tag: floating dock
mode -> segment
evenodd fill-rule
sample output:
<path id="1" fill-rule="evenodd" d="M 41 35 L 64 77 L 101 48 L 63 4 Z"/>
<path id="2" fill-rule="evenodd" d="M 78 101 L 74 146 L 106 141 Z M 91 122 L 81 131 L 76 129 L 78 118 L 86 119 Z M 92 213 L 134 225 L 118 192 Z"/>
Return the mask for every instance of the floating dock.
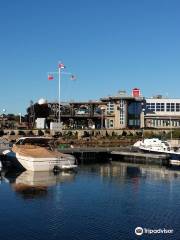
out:
<path id="1" fill-rule="evenodd" d="M 78 159 L 78 163 L 82 163 L 101 162 L 106 162 L 111 160 L 114 161 L 118 161 L 135 163 L 152 164 L 165 165 L 169 165 L 169 156 L 165 154 L 156 154 L 137 152 L 133 152 L 131 148 L 111 147 L 107 148 L 103 147 L 96 147 L 92 148 L 86 147 L 88 148 L 71 148 L 60 150 L 61 152 L 71 154 L 75 156 Z"/>
<path id="2" fill-rule="evenodd" d="M 119 160 L 119 161 L 135 163 L 152 164 L 165 165 L 169 165 L 169 156 L 166 154 L 154 154 L 148 153 L 134 152 L 116 151 L 112 151 L 111 153 L 113 157 L 114 160 Z"/>

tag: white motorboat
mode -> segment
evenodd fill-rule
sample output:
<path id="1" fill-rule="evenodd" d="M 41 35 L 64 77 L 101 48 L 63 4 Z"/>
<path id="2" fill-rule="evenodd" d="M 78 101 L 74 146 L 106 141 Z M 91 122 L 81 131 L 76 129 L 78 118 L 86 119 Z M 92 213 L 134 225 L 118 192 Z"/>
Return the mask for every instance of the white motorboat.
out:
<path id="1" fill-rule="evenodd" d="M 74 156 L 69 154 L 64 154 L 58 151 L 53 149 L 50 143 L 51 143 L 52 139 L 48 138 L 40 137 L 22 137 L 13 146 L 11 151 L 6 151 L 3 153 L 7 156 L 11 156 L 9 157 L 14 158 L 27 170 L 32 171 L 48 171 L 62 169 L 73 169 L 77 167 L 76 162 L 76 160 Z"/>
<path id="2" fill-rule="evenodd" d="M 174 151 L 171 147 L 167 141 L 163 141 L 157 138 L 146 138 L 148 139 L 143 139 L 136 142 L 133 146 L 140 149 L 141 150 L 145 152 L 161 154 L 168 154 L 169 156 L 170 164 L 173 165 L 180 165 L 180 152 L 178 151 Z"/>

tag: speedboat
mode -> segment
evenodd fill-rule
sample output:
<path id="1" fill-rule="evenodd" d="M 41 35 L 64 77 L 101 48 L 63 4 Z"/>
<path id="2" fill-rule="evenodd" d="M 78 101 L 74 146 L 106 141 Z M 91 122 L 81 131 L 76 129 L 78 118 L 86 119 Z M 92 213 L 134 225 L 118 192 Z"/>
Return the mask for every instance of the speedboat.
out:
<path id="1" fill-rule="evenodd" d="M 175 151 L 171 148 L 170 144 L 166 141 L 163 141 L 157 138 L 146 138 L 148 139 L 143 139 L 136 142 L 133 146 L 143 151 L 144 152 L 159 154 L 166 154 L 169 156 L 169 160 L 171 165 L 180 165 L 180 153 L 179 151 Z"/>
<path id="2" fill-rule="evenodd" d="M 8 151 L 4 151 L 5 155 L 17 160 L 24 169 L 31 171 L 46 171 L 68 169 L 73 169 L 77 167 L 76 162 L 76 160 L 74 156 L 69 154 L 64 154 L 54 149 L 52 144 L 52 140 L 51 138 L 39 137 L 22 137 L 13 145 L 12 149 Z"/>

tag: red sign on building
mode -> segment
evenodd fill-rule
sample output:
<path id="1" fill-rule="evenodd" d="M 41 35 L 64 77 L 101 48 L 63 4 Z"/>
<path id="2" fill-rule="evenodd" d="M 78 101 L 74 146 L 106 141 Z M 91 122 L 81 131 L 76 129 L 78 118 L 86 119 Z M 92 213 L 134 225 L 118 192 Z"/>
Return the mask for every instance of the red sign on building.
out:
<path id="1" fill-rule="evenodd" d="M 135 97 L 140 97 L 141 95 L 140 89 L 138 88 L 134 88 L 132 91 L 132 96 Z"/>

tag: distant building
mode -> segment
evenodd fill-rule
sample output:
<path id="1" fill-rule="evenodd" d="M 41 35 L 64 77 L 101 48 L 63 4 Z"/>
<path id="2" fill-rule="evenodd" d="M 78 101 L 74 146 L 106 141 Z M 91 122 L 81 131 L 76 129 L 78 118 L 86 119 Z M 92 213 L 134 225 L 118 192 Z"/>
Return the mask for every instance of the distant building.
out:
<path id="1" fill-rule="evenodd" d="M 146 98 L 146 103 L 145 114 L 144 118 L 145 120 L 145 127 L 154 128 L 179 128 L 180 126 L 180 99 L 166 98 L 160 95 L 150 98 Z"/>
<path id="2" fill-rule="evenodd" d="M 79 102 L 71 102 L 61 103 L 60 112 L 61 121 L 65 129 L 100 129 L 104 128 L 109 129 L 138 129 L 144 127 L 144 113 L 143 111 L 145 100 L 141 95 L 140 90 L 141 89 L 135 88 L 132 91 L 132 95 L 128 95 L 125 91 L 119 91 L 116 96 L 112 96 L 104 97 L 99 100 Z M 47 125 L 50 126 L 50 122 L 57 122 L 59 115 L 59 106 L 58 102 L 44 102 L 44 99 L 40 99 L 39 102 L 32 105 L 28 108 L 29 118 L 32 116 L 30 109 L 34 109 L 34 119 L 38 118 L 43 118 L 44 114 L 48 113 L 46 120 Z M 39 114 L 42 113 L 42 116 Z"/>
<path id="3" fill-rule="evenodd" d="M 136 129 L 144 126 L 144 120 L 142 117 L 142 111 L 144 100 L 140 93 L 140 90 L 136 88 L 132 90 L 134 91 L 133 96 L 127 95 L 126 91 L 119 91 L 116 96 L 110 96 L 102 98 L 96 101 L 78 102 L 61 103 L 61 120 L 66 128 L 80 128 L 84 129 L 89 128 L 95 129 L 102 128 L 113 129 L 136 128 Z M 58 115 L 59 107 L 57 102 L 52 102 L 47 105 L 51 109 L 49 117 L 52 121 L 58 121 Z"/>
<path id="4" fill-rule="evenodd" d="M 108 97 L 104 98 L 100 98 L 102 99 L 100 100 L 106 104 L 105 117 L 105 124 L 106 128 L 122 129 L 127 128 L 133 129 L 136 128 L 136 129 L 144 126 L 144 120 L 142 117 L 143 110 L 142 112 L 144 102 L 145 100 L 144 98 L 140 96 L 140 92 L 139 89 L 137 95 L 135 96 L 128 96 L 125 91 L 120 91 L 117 96 Z"/>

